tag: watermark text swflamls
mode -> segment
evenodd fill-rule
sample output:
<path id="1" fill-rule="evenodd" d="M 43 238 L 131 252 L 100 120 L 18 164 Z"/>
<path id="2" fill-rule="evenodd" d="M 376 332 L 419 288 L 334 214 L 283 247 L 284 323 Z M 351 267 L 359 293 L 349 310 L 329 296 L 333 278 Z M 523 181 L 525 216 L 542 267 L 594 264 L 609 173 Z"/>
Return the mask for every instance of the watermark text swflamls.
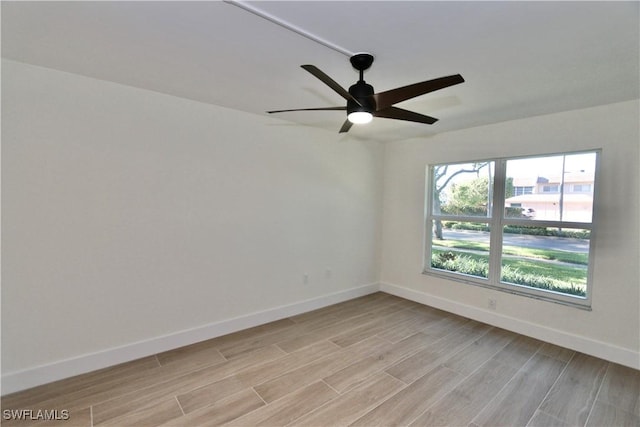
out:
<path id="1" fill-rule="evenodd" d="M 4 420 L 18 420 L 41 421 L 64 421 L 70 419 L 70 415 L 69 410 L 65 409 L 59 410 L 33 409 L 6 409 L 2 411 L 2 416 Z"/>

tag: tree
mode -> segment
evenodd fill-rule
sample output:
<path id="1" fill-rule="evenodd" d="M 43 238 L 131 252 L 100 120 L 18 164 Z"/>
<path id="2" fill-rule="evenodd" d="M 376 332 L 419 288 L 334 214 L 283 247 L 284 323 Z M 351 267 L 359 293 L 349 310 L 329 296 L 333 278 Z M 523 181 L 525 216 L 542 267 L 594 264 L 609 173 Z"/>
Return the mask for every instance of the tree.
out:
<path id="1" fill-rule="evenodd" d="M 450 165 L 438 165 L 434 167 L 433 174 L 433 214 L 442 214 L 442 204 L 443 192 L 447 187 L 453 178 L 464 173 L 477 173 L 484 167 L 490 165 L 490 162 L 483 162 L 481 163 L 472 163 L 471 168 L 463 169 L 459 169 L 448 176 L 448 169 Z M 443 239 L 442 230 L 442 224 L 441 220 L 434 220 L 434 234 L 437 239 L 441 240 Z"/>
<path id="2" fill-rule="evenodd" d="M 506 179 L 505 192 L 505 199 L 508 198 L 512 197 L 515 195 L 515 191 L 513 183 L 513 177 L 507 177 Z"/>
<path id="3" fill-rule="evenodd" d="M 487 199 L 489 191 L 489 179 L 486 177 L 480 177 L 470 181 L 451 185 L 450 196 L 443 208 L 446 213 L 457 215 L 479 215 L 486 216 L 489 204 Z"/>

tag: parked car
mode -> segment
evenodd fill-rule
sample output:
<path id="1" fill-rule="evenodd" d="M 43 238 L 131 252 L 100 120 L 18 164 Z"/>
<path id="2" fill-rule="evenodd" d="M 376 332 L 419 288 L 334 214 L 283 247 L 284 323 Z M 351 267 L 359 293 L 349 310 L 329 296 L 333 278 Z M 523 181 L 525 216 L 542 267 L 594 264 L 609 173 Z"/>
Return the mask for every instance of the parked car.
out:
<path id="1" fill-rule="evenodd" d="M 522 216 L 529 218 L 534 218 L 535 216 L 535 210 L 532 208 L 522 208 Z"/>

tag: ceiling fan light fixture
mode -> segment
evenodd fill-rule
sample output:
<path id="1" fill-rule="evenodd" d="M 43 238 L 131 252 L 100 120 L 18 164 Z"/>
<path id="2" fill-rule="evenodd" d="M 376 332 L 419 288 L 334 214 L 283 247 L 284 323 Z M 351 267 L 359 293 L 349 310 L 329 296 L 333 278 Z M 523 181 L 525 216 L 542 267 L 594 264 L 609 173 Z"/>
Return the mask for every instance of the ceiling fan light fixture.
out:
<path id="1" fill-rule="evenodd" d="M 342 106 L 278 110 L 268 111 L 268 113 L 278 113 L 296 111 L 346 110 L 347 117 L 338 133 L 348 132 L 353 124 L 364 124 L 372 121 L 373 116 L 385 118 L 433 125 L 439 119 L 396 107 L 395 104 L 438 90 L 464 82 L 462 76 L 458 74 L 438 78 L 412 84 L 381 92 L 375 93 L 373 87 L 364 81 L 364 72 L 372 65 L 374 58 L 370 53 L 358 53 L 350 57 L 351 65 L 359 72 L 359 80 L 349 87 L 348 91 L 314 65 L 306 64 L 300 66 L 321 81 L 347 101 L 347 106 Z"/>
<path id="2" fill-rule="evenodd" d="M 356 111 L 348 114 L 348 119 L 351 123 L 356 124 L 364 124 L 368 123 L 372 121 L 373 116 L 370 112 L 364 111 Z"/>

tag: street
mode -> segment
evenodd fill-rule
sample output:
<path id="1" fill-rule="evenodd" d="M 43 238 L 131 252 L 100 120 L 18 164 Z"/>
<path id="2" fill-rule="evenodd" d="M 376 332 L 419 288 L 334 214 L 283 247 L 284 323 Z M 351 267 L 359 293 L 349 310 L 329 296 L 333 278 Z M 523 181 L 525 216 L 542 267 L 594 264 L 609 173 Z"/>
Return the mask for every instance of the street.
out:
<path id="1" fill-rule="evenodd" d="M 549 236 L 522 235 L 518 234 L 504 233 L 503 241 L 503 245 L 533 248 L 548 249 L 558 250 L 582 253 L 588 253 L 589 249 L 589 240 L 581 239 Z M 457 230 L 443 229 L 443 238 L 446 240 L 462 240 L 478 242 L 489 243 L 489 233 L 483 231 Z"/>

